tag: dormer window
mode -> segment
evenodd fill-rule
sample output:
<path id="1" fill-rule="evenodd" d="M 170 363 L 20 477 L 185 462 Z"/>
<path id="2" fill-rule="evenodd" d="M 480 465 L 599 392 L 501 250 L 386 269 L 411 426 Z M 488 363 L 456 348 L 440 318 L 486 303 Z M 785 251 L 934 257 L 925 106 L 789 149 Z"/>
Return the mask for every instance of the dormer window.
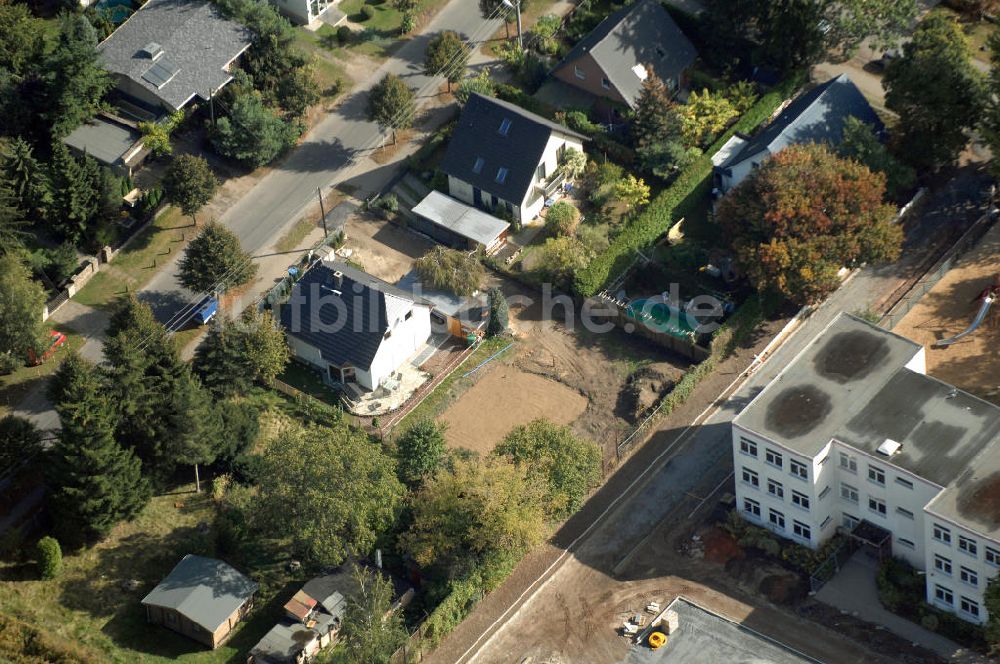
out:
<path id="1" fill-rule="evenodd" d="M 505 182 L 508 174 L 508 168 L 499 168 L 496 177 L 496 182 L 502 184 Z"/>
<path id="2" fill-rule="evenodd" d="M 477 157 L 474 164 L 472 169 L 473 173 L 477 174 L 481 173 L 485 163 L 484 159 L 480 157 Z"/>
<path id="3" fill-rule="evenodd" d="M 499 134 L 504 135 L 502 136 L 507 136 L 511 127 L 511 122 L 509 118 L 504 118 L 501 123 L 498 129 Z"/>

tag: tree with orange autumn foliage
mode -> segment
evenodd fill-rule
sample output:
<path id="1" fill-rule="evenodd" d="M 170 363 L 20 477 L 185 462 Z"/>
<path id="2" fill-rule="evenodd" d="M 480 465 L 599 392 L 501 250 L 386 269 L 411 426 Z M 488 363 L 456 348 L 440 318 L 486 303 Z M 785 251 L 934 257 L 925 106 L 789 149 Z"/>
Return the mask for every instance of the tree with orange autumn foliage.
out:
<path id="1" fill-rule="evenodd" d="M 891 261 L 899 256 L 902 238 L 901 228 L 893 222 L 895 209 L 884 202 L 886 177 L 854 161 L 839 158 L 822 145 L 790 146 L 769 159 L 720 201 L 716 216 L 744 272 L 758 291 L 775 291 L 798 305 L 817 302 L 837 288 L 840 283 L 837 274 L 841 267 Z"/>

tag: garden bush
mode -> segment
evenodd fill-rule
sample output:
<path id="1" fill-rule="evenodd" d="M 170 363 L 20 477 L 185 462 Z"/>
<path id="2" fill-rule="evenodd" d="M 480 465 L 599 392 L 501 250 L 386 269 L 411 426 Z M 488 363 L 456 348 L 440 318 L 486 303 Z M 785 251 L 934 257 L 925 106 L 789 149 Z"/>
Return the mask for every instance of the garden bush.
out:
<path id="1" fill-rule="evenodd" d="M 57 540 L 50 536 L 45 536 L 40 539 L 36 546 L 36 556 L 39 573 L 42 579 L 52 579 L 57 577 L 61 574 L 62 568 L 62 555 L 61 548 Z"/>
<path id="2" fill-rule="evenodd" d="M 575 235 L 580 218 L 579 210 L 570 203 L 566 201 L 559 201 L 553 205 L 547 212 L 544 225 L 547 232 L 553 236 L 570 236 Z"/>
<path id="3" fill-rule="evenodd" d="M 368 20 L 372 19 L 375 15 L 376 11 L 374 7 L 366 4 L 367 5 L 362 6 L 361 11 L 364 20 Z"/>
<path id="4" fill-rule="evenodd" d="M 717 140 L 710 148 L 687 169 L 679 174 L 672 184 L 651 202 L 648 207 L 617 234 L 607 251 L 596 257 L 587 267 L 576 274 L 574 288 L 577 294 L 586 297 L 594 295 L 610 278 L 626 269 L 633 258 L 635 251 L 653 242 L 679 220 L 694 213 L 698 208 L 707 204 L 707 197 L 711 189 L 712 156 L 735 133 L 750 133 L 773 113 L 780 103 L 799 86 L 800 77 L 791 78 L 764 96 Z"/>
<path id="5" fill-rule="evenodd" d="M 351 30 L 347 25 L 343 25 L 338 27 L 336 34 L 338 42 L 345 44 L 349 42 L 352 34 Z"/>
<path id="6" fill-rule="evenodd" d="M 500 99 L 517 105 L 531 112 L 541 115 L 545 117 L 549 117 L 547 106 L 516 86 L 504 83 L 497 83 L 495 87 L 496 89 L 496 97 Z"/>

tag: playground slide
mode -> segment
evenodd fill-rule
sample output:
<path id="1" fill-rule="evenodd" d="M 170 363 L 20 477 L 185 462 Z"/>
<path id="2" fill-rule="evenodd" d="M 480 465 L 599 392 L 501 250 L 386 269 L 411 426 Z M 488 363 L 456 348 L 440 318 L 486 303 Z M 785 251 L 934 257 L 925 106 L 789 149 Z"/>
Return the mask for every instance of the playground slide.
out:
<path id="1" fill-rule="evenodd" d="M 953 337 L 938 341 L 933 345 L 936 347 L 943 347 L 948 346 L 956 342 L 975 331 L 982 323 L 989 311 L 996 298 L 992 296 L 988 296 L 984 298 L 979 311 L 970 326 L 960 333 Z"/>

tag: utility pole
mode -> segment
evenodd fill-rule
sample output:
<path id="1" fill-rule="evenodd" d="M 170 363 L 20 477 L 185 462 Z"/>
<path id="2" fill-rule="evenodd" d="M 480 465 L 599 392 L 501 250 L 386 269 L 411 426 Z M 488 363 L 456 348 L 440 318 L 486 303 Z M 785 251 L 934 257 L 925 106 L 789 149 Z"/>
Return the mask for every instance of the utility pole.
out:
<path id="1" fill-rule="evenodd" d="M 321 188 L 317 187 L 317 192 L 321 209 L 321 216 L 324 233 L 324 238 L 328 237 L 328 233 L 326 217 L 325 208 L 321 192 Z"/>
<path id="2" fill-rule="evenodd" d="M 520 6 L 521 0 L 502 0 L 503 5 L 515 10 L 517 29 L 517 34 L 519 50 L 523 51 L 522 24 Z M 508 25 L 505 17 L 505 26 Z"/>

